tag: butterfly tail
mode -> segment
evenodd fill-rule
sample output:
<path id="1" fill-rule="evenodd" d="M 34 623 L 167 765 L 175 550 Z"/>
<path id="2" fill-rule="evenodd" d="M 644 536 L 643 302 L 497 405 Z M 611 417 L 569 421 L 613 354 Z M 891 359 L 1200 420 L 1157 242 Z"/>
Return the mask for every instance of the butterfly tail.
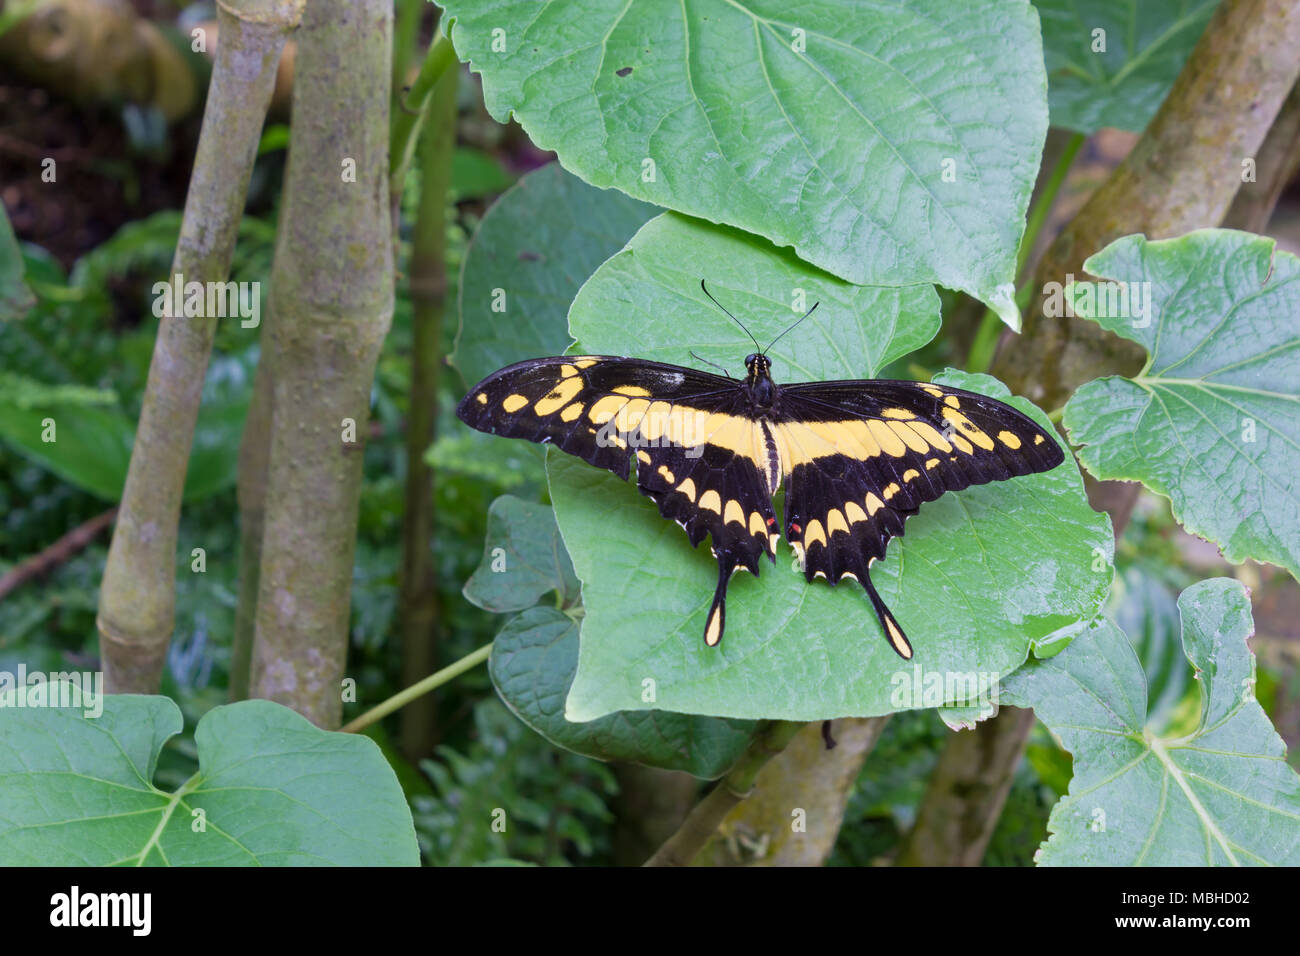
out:
<path id="1" fill-rule="evenodd" d="M 868 574 L 862 577 L 862 583 L 877 615 L 886 638 L 895 652 L 905 660 L 910 660 L 913 656 L 913 648 L 899 625 L 875 589 Z"/>
<path id="2" fill-rule="evenodd" d="M 720 643 L 725 627 L 725 599 L 727 586 L 730 578 L 737 565 L 736 559 L 718 555 L 719 578 L 713 601 L 706 623 L 704 637 L 707 646 L 714 647 Z"/>

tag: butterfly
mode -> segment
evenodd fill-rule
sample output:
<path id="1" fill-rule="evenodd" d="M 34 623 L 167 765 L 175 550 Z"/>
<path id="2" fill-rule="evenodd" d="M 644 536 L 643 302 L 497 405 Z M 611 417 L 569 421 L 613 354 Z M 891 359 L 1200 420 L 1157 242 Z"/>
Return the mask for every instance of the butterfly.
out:
<path id="1" fill-rule="evenodd" d="M 871 582 L 870 569 L 923 503 L 966 487 L 1050 470 L 1063 463 L 1064 453 L 1051 434 L 1011 405 L 968 391 L 929 383 L 871 379 L 778 385 L 767 353 L 792 326 L 767 347 L 745 357 L 746 377 L 738 380 L 695 369 L 636 358 L 588 355 L 537 358 L 511 364 L 475 384 L 456 408 L 459 419 L 480 431 L 554 446 L 627 480 L 634 460 L 638 489 L 684 529 L 693 547 L 709 535 L 719 577 L 704 631 L 705 645 L 716 646 L 724 634 L 726 589 L 731 576 L 741 567 L 758 576 L 762 556 L 774 562 L 782 531 L 809 581 L 854 579 L 863 586 L 889 645 L 904 659 L 912 659 L 913 646 Z M 786 487 L 784 523 L 779 525 L 772 499 L 782 485 Z"/>

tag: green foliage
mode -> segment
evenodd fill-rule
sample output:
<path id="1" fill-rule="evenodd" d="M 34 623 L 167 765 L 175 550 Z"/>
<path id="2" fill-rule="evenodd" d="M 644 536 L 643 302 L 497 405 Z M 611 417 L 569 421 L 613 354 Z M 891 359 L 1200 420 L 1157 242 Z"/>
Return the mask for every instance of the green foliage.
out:
<path id="1" fill-rule="evenodd" d="M 574 677 L 578 657 L 579 585 L 550 507 L 505 496 L 494 502 L 490 511 L 483 560 L 464 588 L 465 598 L 488 610 L 521 613 L 509 620 L 494 640 L 489 672 L 501 698 L 523 722 L 559 746 L 596 759 L 629 761 L 714 779 L 726 771 L 746 749 L 757 730 L 754 722 L 721 720 L 659 711 L 613 714 L 599 720 L 581 724 L 570 723 L 564 717 L 564 701 Z M 555 606 L 533 605 L 551 592 L 556 595 Z"/>
<path id="2" fill-rule="evenodd" d="M 1003 684 L 1003 702 L 1032 708 L 1073 754 L 1075 771 L 1068 796 L 1053 810 L 1049 826 L 1053 834 L 1041 851 L 1043 865 L 1296 865 L 1300 860 L 1300 776 L 1285 763 L 1285 747 L 1254 697 L 1255 664 L 1244 640 L 1253 632 L 1248 594 L 1237 581 L 1213 578 L 1190 587 L 1179 597 L 1183 648 L 1202 690 L 1198 718 L 1192 730 L 1153 721 L 1141 663 L 1125 635 L 1109 621 L 1095 625 L 1058 656 L 1026 665 Z"/>
<path id="3" fill-rule="evenodd" d="M 1067 405 L 1064 420 L 1085 467 L 1097 478 L 1137 480 L 1171 500 L 1175 517 L 1190 531 L 1217 542 L 1230 562 L 1252 557 L 1277 564 L 1300 577 L 1300 512 L 1295 508 L 1300 460 L 1300 342 L 1295 332 L 1300 313 L 1300 258 L 1275 250 L 1273 240 L 1229 230 L 1203 230 L 1175 239 L 1152 242 L 1139 235 L 1121 238 L 1084 262 L 1090 274 L 1121 281 L 1129 291 L 1148 290 L 1144 312 L 1112 308 L 1105 285 L 1073 287 L 1076 310 L 1110 330 L 1143 345 L 1149 353 L 1147 365 L 1135 379 L 1108 376 L 1081 387 Z"/>
<path id="4" fill-rule="evenodd" d="M 181 712 L 169 698 L 131 695 L 102 697 L 102 715 L 61 707 L 16 707 L 16 691 L 8 689 L 0 699 L 0 858 L 5 865 L 410 865 L 417 861 L 412 822 L 395 777 L 373 742 L 363 737 L 322 731 L 294 712 L 268 701 L 247 701 L 213 710 L 199 722 L 195 739 L 201 771 L 175 792 L 164 792 L 152 784 L 162 744 L 181 729 Z"/>
<path id="5" fill-rule="evenodd" d="M 25 270 L 21 252 L 4 208 L 0 205 L 0 322 L 20 317 L 28 311 L 36 300 L 23 279 Z"/>
<path id="6" fill-rule="evenodd" d="M 555 749 L 516 720 L 499 702 L 488 698 L 476 706 L 474 714 L 475 737 L 464 750 L 439 747 L 439 761 L 424 761 L 421 766 L 434 782 L 436 798 L 414 798 L 413 812 L 422 852 L 430 865 L 459 866 L 513 859 L 557 866 L 609 852 L 603 843 L 604 823 L 612 818 L 606 802 L 616 789 L 612 774 L 599 763 Z"/>
<path id="7" fill-rule="evenodd" d="M 1013 302 L 1016 254 L 1047 124 L 1046 86 L 1037 16 L 1026 0 L 923 0 L 906 4 L 876 4 L 848 17 L 842 4 L 821 0 L 792 8 L 770 0 L 744 5 L 716 0 L 686 6 L 661 0 L 633 4 L 604 0 L 525 6 L 503 1 L 470 3 L 446 0 L 456 49 L 483 78 L 486 107 L 499 122 L 513 114 L 539 147 L 556 150 L 562 162 L 588 182 L 711 221 L 731 224 L 794 249 L 801 258 L 855 283 L 897 285 L 936 281 L 986 301 L 1015 329 L 1020 315 Z M 507 39 L 494 49 L 494 30 Z"/>
<path id="8" fill-rule="evenodd" d="M 1043 45 L 1049 85 L 1048 95 L 1052 125 L 1091 134 L 1106 126 L 1140 132 L 1156 112 L 1216 8 L 1220 0 L 1034 0 L 1042 22 Z"/>
<path id="9" fill-rule="evenodd" d="M 583 281 L 599 264 L 619 250 L 656 209 L 615 192 L 595 189 L 563 170 L 558 164 L 550 164 L 524 177 L 491 208 L 478 228 L 466 257 L 460 283 L 458 334 L 451 360 L 468 386 L 514 361 L 562 353 L 572 340 L 565 323 L 568 309 Z"/>

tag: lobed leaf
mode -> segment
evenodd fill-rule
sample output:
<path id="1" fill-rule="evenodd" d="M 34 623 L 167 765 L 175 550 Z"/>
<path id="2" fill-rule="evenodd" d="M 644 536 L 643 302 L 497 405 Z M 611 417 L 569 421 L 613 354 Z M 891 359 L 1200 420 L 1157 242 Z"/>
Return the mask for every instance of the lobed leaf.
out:
<path id="1" fill-rule="evenodd" d="M 1113 624 L 1102 619 L 1057 657 L 1028 664 L 1003 683 L 1001 701 L 1032 708 L 1074 756 L 1074 775 L 1067 794 L 1051 812 L 1048 838 L 1037 858 L 1042 865 L 1300 865 L 1300 776 L 1285 763 L 1285 746 L 1254 697 L 1255 663 L 1245 643 L 1253 631 L 1248 594 L 1239 582 L 1219 577 L 1190 586 L 1179 598 L 1183 649 L 1201 686 L 1200 723 L 1190 735 L 1169 735 L 1160 724 L 1150 722 L 1146 684 L 1141 664 L 1128 637 Z"/>
<path id="2" fill-rule="evenodd" d="M 1175 516 L 1186 529 L 1218 543 L 1230 562 L 1252 558 L 1277 564 L 1300 577 L 1300 259 L 1288 252 L 1275 253 L 1272 239 L 1217 228 L 1154 243 L 1139 235 L 1120 238 L 1084 263 L 1090 274 L 1121 281 L 1123 289 L 1142 295 L 1144 310 L 1116 308 L 1109 294 L 1081 295 L 1104 287 L 1076 286 L 1075 309 L 1111 331 L 1142 344 L 1150 354 L 1145 369 L 1134 379 L 1112 376 L 1091 381 L 1078 390 L 1066 407 L 1064 421 L 1084 466 L 1097 478 L 1135 480 L 1170 499 Z"/>

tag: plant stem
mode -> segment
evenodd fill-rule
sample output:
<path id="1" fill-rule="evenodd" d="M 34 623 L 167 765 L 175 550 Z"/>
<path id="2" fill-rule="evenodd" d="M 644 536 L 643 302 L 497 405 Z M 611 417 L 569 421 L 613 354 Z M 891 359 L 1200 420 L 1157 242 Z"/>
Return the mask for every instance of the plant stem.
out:
<path id="1" fill-rule="evenodd" d="M 295 67 L 292 133 L 272 275 L 269 365 L 271 396 L 264 521 L 251 671 L 251 694 L 287 705 L 325 729 L 337 727 L 341 715 L 362 468 L 375 366 L 394 311 L 394 271 L 387 169 L 392 0 L 313 0 L 304 12 Z"/>
<path id="2" fill-rule="evenodd" d="M 1035 200 L 1028 216 L 1026 228 L 1018 250 L 1016 275 L 1021 276 L 1041 230 L 1047 219 L 1061 186 L 1087 137 L 1081 133 L 1074 133 L 1067 143 L 1043 188 Z M 999 316 L 991 309 L 985 311 L 968 354 L 965 370 L 973 372 L 987 372 L 1004 325 Z M 1022 311 L 1027 300 L 1027 285 L 1023 282 L 1015 297 Z"/>
<path id="3" fill-rule="evenodd" d="M 695 807 L 675 834 L 665 842 L 644 865 L 648 867 L 688 865 L 704 846 L 730 811 L 750 795 L 759 772 L 766 763 L 783 750 L 805 724 L 797 721 L 774 721 L 767 724 L 736 764 L 726 775 Z"/>
<path id="4" fill-rule="evenodd" d="M 398 96 L 399 106 L 392 118 L 390 140 L 390 195 L 400 196 L 406 173 L 414 153 L 420 128 L 434 88 L 444 73 L 458 63 L 455 51 L 449 38 L 439 32 L 425 57 L 418 75 L 405 96 Z"/>
<path id="5" fill-rule="evenodd" d="M 409 284 L 412 307 L 411 382 L 405 434 L 406 468 L 398 606 L 403 682 L 412 682 L 436 667 L 438 660 L 438 607 L 434 549 L 434 472 L 423 456 L 436 437 L 440 370 L 442 365 L 444 312 L 448 282 L 446 256 L 447 215 L 454 150 L 457 136 L 457 96 L 459 70 L 445 70 L 434 89 L 419 147 L 421 182 L 420 201 L 413 232 L 409 269 Z M 429 695 L 401 712 L 401 750 L 413 762 L 430 753 L 437 739 L 436 700 Z"/>
<path id="6" fill-rule="evenodd" d="M 177 529 L 185 479 L 202 389 L 218 318 L 177 315 L 181 304 L 175 302 L 159 326 L 119 513 L 104 571 L 97 619 L 106 690 L 111 693 L 156 693 L 174 624 Z M 180 234 L 171 271 L 185 282 L 221 282 L 227 278 L 263 122 L 286 37 L 298 22 L 303 3 L 268 4 L 233 0 L 218 7 L 220 38 Z"/>
<path id="7" fill-rule="evenodd" d="M 340 729 L 344 732 L 357 732 L 374 723 L 412 701 L 446 683 L 488 659 L 493 645 L 489 643 L 395 695 L 351 721 Z"/>

